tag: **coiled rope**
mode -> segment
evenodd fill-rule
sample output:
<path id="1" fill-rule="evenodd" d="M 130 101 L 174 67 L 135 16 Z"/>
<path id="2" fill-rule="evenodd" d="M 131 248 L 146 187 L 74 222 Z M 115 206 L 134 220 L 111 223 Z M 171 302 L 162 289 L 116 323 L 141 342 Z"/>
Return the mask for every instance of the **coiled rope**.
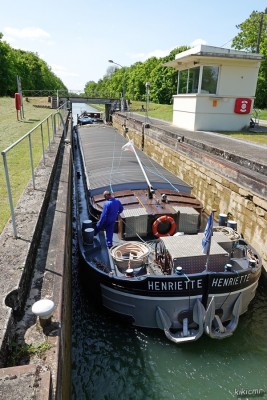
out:
<path id="1" fill-rule="evenodd" d="M 216 232 L 221 232 L 225 234 L 229 239 L 233 240 L 237 240 L 241 238 L 241 235 L 233 229 L 229 227 L 221 226 L 215 226 L 214 228 L 213 226 L 213 231 Z"/>
<path id="2" fill-rule="evenodd" d="M 126 268 L 130 267 L 131 268 L 137 268 L 146 263 L 150 253 L 150 248 L 144 243 L 135 242 L 131 241 L 133 242 L 128 242 L 120 245 L 114 246 L 110 249 L 110 253 L 115 263 L 121 267 Z"/>

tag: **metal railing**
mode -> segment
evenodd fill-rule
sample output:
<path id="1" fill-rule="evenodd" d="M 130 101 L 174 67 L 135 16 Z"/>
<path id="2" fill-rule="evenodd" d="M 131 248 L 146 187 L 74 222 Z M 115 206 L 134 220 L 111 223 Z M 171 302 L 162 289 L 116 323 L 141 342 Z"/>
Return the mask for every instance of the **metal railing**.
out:
<path id="1" fill-rule="evenodd" d="M 33 136 L 40 127 L 41 141 L 41 147 L 42 159 L 45 166 L 46 164 L 46 158 L 45 151 L 47 147 L 51 151 L 51 143 L 54 141 L 57 129 L 63 126 L 64 130 L 64 137 L 66 137 L 66 126 L 64 121 L 67 111 L 65 103 L 59 108 L 57 109 L 55 113 L 52 113 L 31 130 L 11 145 L 1 152 L 3 159 L 4 170 L 9 204 L 12 222 L 14 238 L 18 238 L 15 216 L 12 194 L 11 187 L 9 168 L 8 163 L 8 153 L 15 149 L 21 143 L 28 140 L 28 147 L 30 164 L 31 176 L 33 187 L 33 189 L 36 189 L 35 181 L 34 168 L 34 156 L 33 152 L 34 148 L 32 142 Z M 45 141 L 45 132 L 46 130 L 47 137 Z"/>

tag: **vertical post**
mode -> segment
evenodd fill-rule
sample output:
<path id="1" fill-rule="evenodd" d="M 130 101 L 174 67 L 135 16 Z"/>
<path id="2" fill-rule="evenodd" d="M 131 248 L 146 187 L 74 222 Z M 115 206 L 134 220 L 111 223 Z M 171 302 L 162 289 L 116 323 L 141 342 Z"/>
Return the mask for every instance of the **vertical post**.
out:
<path id="1" fill-rule="evenodd" d="M 51 142 L 50 137 L 50 129 L 49 124 L 49 120 L 47 117 L 47 128 L 49 143 L 49 148 L 51 151 L 50 144 L 50 140 Z"/>
<path id="2" fill-rule="evenodd" d="M 261 15 L 260 17 L 259 28 L 257 40 L 257 43 L 256 52 L 259 53 L 260 49 L 261 36 L 262 32 L 263 20 L 264 13 L 260 13 Z"/>
<path id="3" fill-rule="evenodd" d="M 20 95 L 20 113 L 21 119 L 25 118 L 24 115 L 23 97 L 22 92 L 21 80 L 20 76 L 17 75 L 17 88 L 18 92 Z"/>
<path id="4" fill-rule="evenodd" d="M 60 112 L 58 112 L 54 114 L 54 127 L 56 130 L 55 126 L 56 127 L 55 119 L 57 115 L 60 117 L 60 120 L 63 126 L 64 132 L 64 136 L 63 136 L 65 139 L 67 132 L 66 127 L 66 123 L 65 125 L 62 115 L 61 116 Z"/>
<path id="5" fill-rule="evenodd" d="M 35 190 L 35 184 L 34 169 L 33 156 L 32 152 L 32 148 L 31 133 L 30 133 L 28 137 L 29 137 L 29 145 L 30 157 L 31 169 L 32 175 L 33 187 Z"/>
<path id="6" fill-rule="evenodd" d="M 53 126 L 53 136 L 55 139 L 56 133 L 56 126 L 55 115 L 57 114 L 54 114 L 54 119 L 52 116 Z"/>
<path id="7" fill-rule="evenodd" d="M 41 132 L 42 146 L 43 158 L 44 166 L 45 164 L 45 152 L 44 143 L 43 130 L 42 123 L 41 125 Z"/>
<path id="8" fill-rule="evenodd" d="M 146 82 L 145 87 L 146 85 L 146 119 L 145 123 L 147 124 L 148 122 L 148 118 L 149 106 L 149 102 L 150 86 L 150 82 Z"/>
<path id="9" fill-rule="evenodd" d="M 48 141 L 49 151 L 51 151 L 50 135 L 49 130 L 49 126 L 47 131 L 48 137 Z"/>
<path id="10" fill-rule="evenodd" d="M 142 123 L 142 135 L 141 148 L 142 152 L 144 149 L 144 137 L 145 129 L 145 125 L 146 124 Z"/>
<path id="11" fill-rule="evenodd" d="M 124 113 L 125 109 L 125 72 L 123 69 L 123 85 L 122 100 L 122 110 Z"/>
<path id="12" fill-rule="evenodd" d="M 208 220 L 206 228 L 204 234 L 208 236 L 208 241 L 207 252 L 207 256 L 205 268 L 205 271 L 208 271 L 208 268 L 210 256 L 211 242 L 213 234 L 213 229 L 214 213 L 217 211 L 214 209 L 212 209 L 212 211 Z"/>
<path id="13" fill-rule="evenodd" d="M 52 113 L 50 117 L 51 119 L 51 126 L 53 137 L 53 142 L 55 139 L 54 124 Z"/>
<path id="14" fill-rule="evenodd" d="M 121 97 L 121 111 L 125 111 L 125 71 L 123 70 L 123 89 Z M 112 60 L 109 60 L 107 61 L 113 64 L 117 65 L 123 69 L 124 69 L 124 68 L 121 64 L 117 63 Z"/>
<path id="15" fill-rule="evenodd" d="M 11 189 L 8 171 L 8 169 L 6 157 L 6 153 L 2 152 L 4 166 L 6 182 L 7 186 L 8 196 L 11 214 L 12 223 L 13 229 L 14 237 L 17 238 L 17 232 L 15 218 L 14 209 L 13 205 Z"/>

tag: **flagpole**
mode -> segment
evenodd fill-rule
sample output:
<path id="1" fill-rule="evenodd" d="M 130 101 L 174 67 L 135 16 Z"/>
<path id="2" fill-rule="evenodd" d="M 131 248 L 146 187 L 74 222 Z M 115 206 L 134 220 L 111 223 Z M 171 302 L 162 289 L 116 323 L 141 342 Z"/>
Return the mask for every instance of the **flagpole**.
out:
<path id="1" fill-rule="evenodd" d="M 145 171 L 141 162 L 133 145 L 131 140 L 128 141 L 131 143 L 131 148 L 132 148 L 136 158 L 138 162 L 143 174 L 148 185 L 149 194 L 149 198 L 153 198 L 154 189 L 153 188 L 149 180 Z"/>
<path id="2" fill-rule="evenodd" d="M 210 229 L 210 238 L 208 242 L 207 253 L 207 255 L 205 267 L 205 271 L 208 271 L 208 267 L 209 263 L 210 255 L 211 242 L 213 234 L 213 228 L 214 214 L 216 211 L 216 209 L 212 209 L 211 214 L 212 218 L 211 219 L 211 226 L 209 227 Z"/>

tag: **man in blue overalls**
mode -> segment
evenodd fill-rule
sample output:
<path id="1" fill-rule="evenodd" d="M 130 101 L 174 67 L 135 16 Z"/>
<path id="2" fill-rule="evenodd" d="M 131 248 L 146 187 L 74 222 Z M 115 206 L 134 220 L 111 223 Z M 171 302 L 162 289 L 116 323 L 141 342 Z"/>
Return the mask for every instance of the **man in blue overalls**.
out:
<path id="1" fill-rule="evenodd" d="M 118 199 L 113 197 L 110 191 L 105 191 L 103 194 L 106 201 L 103 208 L 100 218 L 95 227 L 94 234 L 95 235 L 104 227 L 106 231 L 106 241 L 108 248 L 112 247 L 113 241 L 113 236 L 115 224 L 118 216 L 123 210 L 123 207 L 121 203 Z"/>

